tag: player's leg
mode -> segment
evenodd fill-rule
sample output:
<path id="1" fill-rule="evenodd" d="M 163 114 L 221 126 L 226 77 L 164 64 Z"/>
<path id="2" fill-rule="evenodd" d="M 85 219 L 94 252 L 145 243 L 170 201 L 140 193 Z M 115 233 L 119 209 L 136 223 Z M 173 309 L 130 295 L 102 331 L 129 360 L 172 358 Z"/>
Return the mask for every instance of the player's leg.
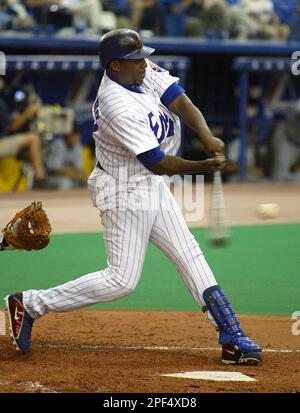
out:
<path id="1" fill-rule="evenodd" d="M 255 365 L 260 364 L 262 360 L 261 351 L 261 347 L 250 339 L 241 328 L 240 322 L 231 305 L 220 286 L 216 285 L 209 288 L 203 292 L 203 297 L 206 304 L 203 308 L 203 311 L 210 314 L 215 321 L 219 335 L 219 342 L 222 346 L 222 362 L 225 364 L 238 364 Z"/>
<path id="2" fill-rule="evenodd" d="M 12 156 L 16 156 L 20 149 L 24 141 L 24 137 L 23 134 L 15 134 L 17 135 L 13 135 L 2 137 L 0 141 L 0 158 L 8 157 Z"/>
<path id="3" fill-rule="evenodd" d="M 7 137 L 1 138 L 0 145 L 0 157 L 16 156 L 22 149 L 27 148 L 28 150 L 30 160 L 31 160 L 34 172 L 34 178 L 33 189 L 56 189 L 51 185 L 49 184 L 45 177 L 43 165 L 42 155 L 41 148 L 41 144 L 39 136 L 35 133 L 31 132 L 27 132 L 25 133 L 11 135 Z"/>
<path id="4" fill-rule="evenodd" d="M 148 241 L 150 230 L 150 220 L 145 220 L 142 213 L 116 209 L 111 211 L 104 212 L 102 216 L 102 221 L 104 229 L 103 235 L 107 253 L 107 268 L 85 275 L 79 278 L 58 286 L 45 290 L 31 290 L 23 292 L 23 301 L 30 315 L 36 318 L 50 311 L 60 312 L 67 311 L 102 302 L 115 300 L 128 294 L 136 287 L 140 277 Z"/>
<path id="5" fill-rule="evenodd" d="M 261 348 L 250 340 L 241 329 L 240 324 L 231 306 L 217 282 L 207 262 L 199 245 L 187 226 L 181 211 L 178 206 L 174 198 L 167 187 L 162 192 L 165 199 L 162 203 L 162 208 L 157 216 L 150 235 L 150 240 L 163 251 L 175 266 L 193 297 L 202 307 L 211 323 L 216 327 L 219 332 L 219 342 L 222 346 L 222 359 L 223 363 L 256 364 L 261 361 L 260 352 Z"/>
<path id="6" fill-rule="evenodd" d="M 28 148 L 29 156 L 31 160 L 33 166 L 35 177 L 36 179 L 40 180 L 45 179 L 45 177 L 42 160 L 42 155 L 40 139 L 38 135 L 36 133 L 28 132 L 29 133 L 24 133 L 21 148 L 26 147 Z"/>
<path id="7" fill-rule="evenodd" d="M 11 295 L 5 298 L 8 311 L 11 333 L 18 350 L 26 354 L 30 349 L 30 340 L 32 324 L 34 320 L 48 312 L 64 312 L 101 302 L 114 300 L 130 293 L 136 286 L 140 277 L 150 233 L 155 215 L 155 211 L 147 210 L 138 210 L 119 208 L 105 209 L 102 215 L 102 221 L 104 228 L 104 239 L 107 252 L 107 259 L 108 265 L 105 269 L 88 274 L 67 283 L 45 290 L 31 290 Z"/>
<path id="8" fill-rule="evenodd" d="M 204 306 L 203 292 L 208 288 L 217 284 L 215 277 L 204 256 L 203 252 L 195 238 L 189 229 L 178 205 L 166 185 L 162 182 L 162 188 L 161 192 L 162 198 L 160 203 L 161 207 L 154 222 L 150 236 L 150 241 L 163 251 L 175 266 L 191 294 L 200 306 Z"/>

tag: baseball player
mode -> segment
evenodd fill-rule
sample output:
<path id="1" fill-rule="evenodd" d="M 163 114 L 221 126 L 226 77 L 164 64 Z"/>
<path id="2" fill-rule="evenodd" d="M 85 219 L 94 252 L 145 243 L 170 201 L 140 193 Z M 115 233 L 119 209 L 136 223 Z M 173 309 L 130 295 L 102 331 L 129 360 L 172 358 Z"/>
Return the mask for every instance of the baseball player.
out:
<path id="1" fill-rule="evenodd" d="M 219 343 L 222 347 L 222 362 L 228 364 L 261 364 L 261 347 L 253 342 L 244 332 L 237 317 L 214 276 L 197 242 L 189 230 L 178 205 L 164 182 L 162 175 L 187 174 L 199 174 L 221 170 L 225 164 L 223 141 L 212 135 L 201 113 L 193 104 L 179 84 L 179 79 L 151 62 L 148 57 L 154 52 L 153 48 L 144 46 L 139 33 L 128 29 L 119 29 L 108 32 L 101 38 L 99 48 L 100 59 L 105 71 L 93 106 L 94 130 L 97 163 L 88 180 L 89 189 L 94 206 L 99 210 L 104 230 L 103 235 L 107 253 L 107 267 L 61 285 L 45 290 L 31 290 L 13 294 L 5 298 L 13 341 L 19 351 L 24 354 L 30 351 L 31 331 L 34 320 L 49 312 L 63 312 L 102 302 L 115 300 L 133 292 L 140 278 L 149 240 L 158 247 L 173 263 L 191 294 L 217 330 Z M 207 160 L 191 161 L 176 156 L 180 143 L 180 118 L 196 132 L 208 156 Z"/>

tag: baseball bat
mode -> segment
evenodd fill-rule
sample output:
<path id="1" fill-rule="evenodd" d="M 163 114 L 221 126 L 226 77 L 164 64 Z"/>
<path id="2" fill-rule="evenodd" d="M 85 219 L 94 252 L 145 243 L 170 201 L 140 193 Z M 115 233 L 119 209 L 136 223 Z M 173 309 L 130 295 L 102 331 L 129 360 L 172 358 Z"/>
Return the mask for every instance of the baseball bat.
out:
<path id="1" fill-rule="evenodd" d="M 215 247 L 223 247 L 227 245 L 229 241 L 229 229 L 227 219 L 226 207 L 225 203 L 223 185 L 222 176 L 220 171 L 215 171 L 213 177 L 212 190 L 211 194 L 210 215 L 210 221 L 208 230 L 208 240 L 211 245 Z"/>

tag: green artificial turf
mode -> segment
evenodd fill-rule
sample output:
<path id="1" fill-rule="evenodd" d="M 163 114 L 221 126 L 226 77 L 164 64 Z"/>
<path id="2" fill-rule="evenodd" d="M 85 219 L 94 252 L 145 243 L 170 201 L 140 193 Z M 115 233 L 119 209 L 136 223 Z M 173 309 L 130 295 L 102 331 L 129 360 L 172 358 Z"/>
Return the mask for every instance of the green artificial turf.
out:
<path id="1" fill-rule="evenodd" d="M 212 248 L 206 243 L 204 229 L 192 229 L 193 233 L 200 244 L 219 284 L 223 287 L 236 312 L 243 314 L 291 315 L 295 311 L 300 311 L 300 252 L 300 224 L 277 224 L 273 225 L 231 227 L 231 242 L 226 248 Z M 57 285 L 102 268 L 106 267 L 106 255 L 101 232 L 74 234 L 53 235 L 49 247 L 40 251 L 9 251 L 0 253 L 0 297 L 4 297 L 6 294 L 27 289 L 42 289 Z M 135 291 L 128 296 L 113 302 L 98 304 L 88 308 L 107 309 L 196 311 L 198 307 L 184 285 L 175 269 L 161 251 L 149 243 L 148 250 L 141 279 Z"/>

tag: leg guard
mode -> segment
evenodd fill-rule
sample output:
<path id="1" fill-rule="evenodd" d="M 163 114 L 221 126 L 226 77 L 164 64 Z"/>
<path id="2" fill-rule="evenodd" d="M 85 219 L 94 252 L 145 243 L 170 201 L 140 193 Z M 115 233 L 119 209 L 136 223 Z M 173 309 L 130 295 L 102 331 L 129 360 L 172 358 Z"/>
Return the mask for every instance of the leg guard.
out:
<path id="1" fill-rule="evenodd" d="M 240 326 L 240 323 L 235 314 L 229 302 L 220 287 L 217 284 L 216 286 L 210 287 L 203 292 L 203 298 L 206 304 L 206 310 L 209 310 L 219 329 L 219 343 L 222 345 L 232 345 L 237 350 L 244 352 L 256 352 L 261 351 L 261 348 L 248 337 L 244 333 Z"/>

